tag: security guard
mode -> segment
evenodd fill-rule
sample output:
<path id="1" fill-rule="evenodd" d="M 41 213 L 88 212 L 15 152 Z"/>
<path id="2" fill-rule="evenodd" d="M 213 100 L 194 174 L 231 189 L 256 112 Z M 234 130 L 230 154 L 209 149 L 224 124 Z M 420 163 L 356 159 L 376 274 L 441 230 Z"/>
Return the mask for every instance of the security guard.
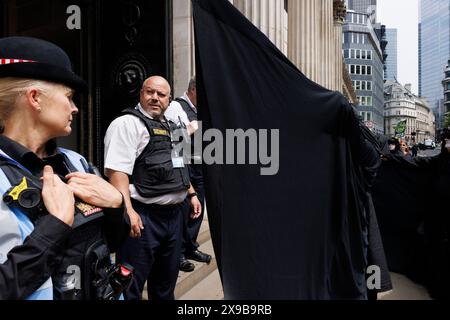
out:
<path id="1" fill-rule="evenodd" d="M 109 258 L 109 249 L 114 250 L 129 232 L 129 223 L 124 211 L 122 194 L 110 184 L 94 174 L 84 158 L 75 152 L 57 147 L 53 138 L 70 135 L 73 116 L 78 111 L 72 99 L 74 92 L 85 87 L 84 81 L 73 73 L 69 58 L 62 49 L 51 43 L 39 39 L 24 37 L 0 38 L 0 190 L 1 194 L 0 209 L 0 299 L 116 299 L 131 280 L 126 270 L 112 264 Z"/>
<path id="2" fill-rule="evenodd" d="M 198 217 L 201 212 L 201 206 L 194 189 L 190 184 L 188 171 L 181 156 L 175 152 L 173 134 L 176 126 L 163 116 L 169 105 L 171 90 L 167 80 L 159 76 L 152 76 L 144 82 L 140 95 L 140 102 L 136 108 L 125 110 L 123 115 L 112 122 L 106 133 L 105 142 L 105 172 L 114 186 L 124 195 L 128 215 L 129 213 L 132 229 L 129 238 L 119 251 L 117 257 L 118 261 L 127 261 L 135 267 L 135 279 L 130 289 L 125 295 L 127 299 L 141 299 L 145 282 L 148 282 L 148 295 L 150 299 L 161 300 L 174 300 L 174 290 L 177 278 L 182 238 L 182 214 L 181 210 L 184 199 L 188 196 L 193 210 L 193 216 Z"/>
<path id="3" fill-rule="evenodd" d="M 182 253 L 180 257 L 180 270 L 186 272 L 190 272 L 194 270 L 195 266 L 188 259 L 209 264 L 212 258 L 211 255 L 205 253 L 199 250 L 199 245 L 197 239 L 203 219 L 204 213 L 204 203 L 205 195 L 202 166 L 201 163 L 201 155 L 196 148 L 191 148 L 191 155 L 190 164 L 188 165 L 191 184 L 197 192 L 202 208 L 202 214 L 196 219 L 191 219 L 189 206 L 185 200 L 184 213 L 184 224 Z M 195 76 L 189 80 L 188 89 L 183 96 L 176 99 L 170 105 L 166 113 L 166 117 L 174 121 L 182 121 L 187 128 L 188 133 L 193 134 L 198 128 L 196 79 Z M 191 138 L 191 143 L 195 140 Z"/>

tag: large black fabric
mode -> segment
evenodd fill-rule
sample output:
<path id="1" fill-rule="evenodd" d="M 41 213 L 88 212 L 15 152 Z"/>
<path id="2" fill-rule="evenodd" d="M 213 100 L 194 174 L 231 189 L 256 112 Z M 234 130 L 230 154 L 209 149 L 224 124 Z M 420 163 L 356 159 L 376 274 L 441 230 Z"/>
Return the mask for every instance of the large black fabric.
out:
<path id="1" fill-rule="evenodd" d="M 214 247 L 222 279 L 226 299 L 365 299 L 367 295 L 365 272 L 367 266 L 369 231 L 366 210 L 368 192 L 364 168 L 373 166 L 379 157 L 368 156 L 371 145 L 364 137 L 353 109 L 340 93 L 327 90 L 306 78 L 274 45 L 226 0 L 193 0 L 196 46 L 197 92 L 200 106 L 199 115 L 204 129 L 215 128 L 224 133 L 226 129 L 280 129 L 279 173 L 272 176 L 261 176 L 259 165 L 214 165 L 204 166 L 207 206 Z"/>
<path id="2" fill-rule="evenodd" d="M 445 200 L 450 198 L 450 155 L 444 151 L 439 156 L 428 158 L 417 158 L 413 159 L 396 154 L 388 154 L 379 171 L 373 189 L 373 195 L 374 203 L 378 217 L 389 268 L 392 271 L 406 275 L 415 281 L 424 284 L 433 298 L 449 299 L 450 271 L 450 216 L 448 212 L 448 206 Z"/>

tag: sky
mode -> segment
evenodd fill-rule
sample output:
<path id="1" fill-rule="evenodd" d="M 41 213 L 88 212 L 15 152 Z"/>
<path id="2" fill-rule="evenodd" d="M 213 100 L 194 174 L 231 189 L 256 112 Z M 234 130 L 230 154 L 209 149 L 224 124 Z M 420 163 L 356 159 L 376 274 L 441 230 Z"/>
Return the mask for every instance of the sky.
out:
<path id="1" fill-rule="evenodd" d="M 413 92 L 418 94 L 418 31 L 419 11 L 418 7 L 419 0 L 378 0 L 377 17 L 377 21 L 389 28 L 398 28 L 398 81 L 402 84 L 411 83 Z"/>

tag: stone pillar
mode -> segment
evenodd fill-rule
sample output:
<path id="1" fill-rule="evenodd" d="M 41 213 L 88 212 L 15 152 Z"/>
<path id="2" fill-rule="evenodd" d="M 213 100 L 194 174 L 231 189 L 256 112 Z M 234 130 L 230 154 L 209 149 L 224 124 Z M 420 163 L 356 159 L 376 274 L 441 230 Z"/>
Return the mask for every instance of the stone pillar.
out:
<path id="1" fill-rule="evenodd" d="M 188 82 L 195 72 L 195 55 L 193 26 L 191 5 L 191 1 L 181 0 L 173 0 L 173 81 L 172 96 L 175 97 L 182 95 L 187 90 Z"/>
<path id="2" fill-rule="evenodd" d="M 284 8 L 284 0 L 234 0 L 233 3 L 236 8 L 240 11 L 282 51 L 284 47 L 287 19 Z"/>
<path id="3" fill-rule="evenodd" d="M 299 1 L 291 0 L 289 2 L 288 55 L 289 59 L 310 79 L 331 90 L 343 91 L 343 79 L 342 32 L 342 27 L 341 22 L 337 21 L 335 15 L 336 1 L 330 0 L 303 0 Z M 342 4 L 342 0 L 337 1 Z"/>

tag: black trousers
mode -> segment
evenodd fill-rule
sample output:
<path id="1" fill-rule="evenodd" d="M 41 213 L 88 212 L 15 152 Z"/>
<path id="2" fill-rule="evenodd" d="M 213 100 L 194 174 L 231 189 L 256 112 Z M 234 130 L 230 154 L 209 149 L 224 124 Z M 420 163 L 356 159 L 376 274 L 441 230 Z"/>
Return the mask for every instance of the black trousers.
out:
<path id="1" fill-rule="evenodd" d="M 143 222 L 144 226 L 141 237 L 136 239 L 130 237 L 122 246 L 117 253 L 117 261 L 129 263 L 135 268 L 134 280 L 130 288 L 125 294 L 125 300 L 138 300 L 142 299 L 142 294 L 146 280 L 149 299 L 156 300 L 173 300 L 175 288 L 179 270 L 179 257 L 181 253 L 183 220 L 182 215 L 182 204 L 161 206 L 159 205 L 148 205 L 132 200 L 133 207 L 139 214 Z"/>
<path id="2" fill-rule="evenodd" d="M 202 169 L 202 165 L 189 164 L 189 171 L 191 183 L 198 195 L 199 200 L 202 206 L 202 211 L 200 216 L 196 219 L 191 219 L 190 217 L 192 210 L 190 203 L 188 199 L 186 199 L 183 205 L 183 216 L 184 220 L 183 237 L 183 246 L 182 251 L 183 253 L 197 250 L 199 246 L 197 239 L 203 219 L 204 215 L 205 192 L 204 185 Z"/>

